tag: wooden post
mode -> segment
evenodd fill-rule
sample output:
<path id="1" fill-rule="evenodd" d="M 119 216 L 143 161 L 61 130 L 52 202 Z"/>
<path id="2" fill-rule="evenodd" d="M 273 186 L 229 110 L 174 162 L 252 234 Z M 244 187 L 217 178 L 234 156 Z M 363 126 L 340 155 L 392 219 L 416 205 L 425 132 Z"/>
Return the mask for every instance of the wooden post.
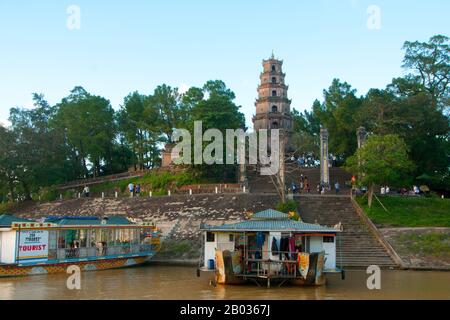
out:
<path id="1" fill-rule="evenodd" d="M 115 198 L 118 198 L 118 193 L 119 192 L 115 191 Z"/>
<path id="2" fill-rule="evenodd" d="M 172 191 L 168 190 L 168 196 L 171 196 L 171 192 Z"/>
<path id="3" fill-rule="evenodd" d="M 149 192 L 149 197 L 152 197 L 152 191 Z"/>
<path id="4" fill-rule="evenodd" d="M 192 189 L 189 189 L 189 195 L 192 195 Z"/>
<path id="5" fill-rule="evenodd" d="M 105 196 L 105 194 L 106 193 L 102 192 L 102 200 Z"/>
<path id="6" fill-rule="evenodd" d="M 218 187 L 216 185 L 215 189 L 215 193 L 218 194 Z"/>

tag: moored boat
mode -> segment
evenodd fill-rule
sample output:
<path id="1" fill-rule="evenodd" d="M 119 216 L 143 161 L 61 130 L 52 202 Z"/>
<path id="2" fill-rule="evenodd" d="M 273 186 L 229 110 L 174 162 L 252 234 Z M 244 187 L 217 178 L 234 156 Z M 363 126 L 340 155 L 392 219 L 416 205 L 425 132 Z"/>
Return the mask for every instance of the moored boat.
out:
<path id="1" fill-rule="evenodd" d="M 144 263 L 151 259 L 160 248 L 161 240 L 161 232 L 155 225 L 148 223 L 133 223 L 123 216 L 97 217 L 49 217 L 39 222 L 7 215 L 0 215 L 0 277 L 33 275 L 66 272 L 68 267 L 75 265 L 79 267 L 81 271 L 88 271 L 127 267 Z"/>
<path id="2" fill-rule="evenodd" d="M 240 284 L 250 281 L 258 283 L 263 282 L 270 286 L 272 281 L 281 285 L 286 282 L 299 285 L 325 285 L 327 273 L 344 273 L 336 265 L 336 239 L 341 231 L 340 225 L 329 227 L 293 220 L 290 215 L 270 209 L 253 214 L 250 219 L 237 223 L 218 225 L 202 225 L 200 228 L 203 233 L 203 255 L 199 271 L 213 271 L 215 275 L 215 282 L 221 284 Z"/>

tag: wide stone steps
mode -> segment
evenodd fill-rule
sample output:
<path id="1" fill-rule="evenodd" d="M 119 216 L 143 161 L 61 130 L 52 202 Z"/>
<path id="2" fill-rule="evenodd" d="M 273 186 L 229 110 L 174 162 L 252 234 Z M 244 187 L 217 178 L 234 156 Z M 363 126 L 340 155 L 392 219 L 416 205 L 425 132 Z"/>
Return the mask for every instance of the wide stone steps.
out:
<path id="1" fill-rule="evenodd" d="M 316 188 L 320 181 L 320 168 L 301 168 L 296 164 L 286 163 L 285 168 L 285 181 L 287 186 L 290 186 L 293 182 L 299 187 L 301 176 L 309 178 L 308 180 L 312 194 L 317 194 Z M 276 190 L 269 176 L 262 176 L 253 170 L 248 170 L 247 174 L 249 182 L 249 188 L 251 193 L 276 193 Z M 342 169 L 340 168 L 329 168 L 330 176 L 330 183 L 333 190 L 335 182 L 339 182 L 342 192 L 346 192 L 350 189 L 345 184 L 351 180 L 351 175 Z"/>
<path id="2" fill-rule="evenodd" d="M 313 196 L 300 196 L 295 198 L 297 202 L 301 217 L 305 222 L 314 223 L 318 223 L 322 225 L 333 226 L 340 222 L 342 223 L 343 231 L 336 240 L 337 252 L 336 262 L 339 266 L 342 260 L 343 267 L 366 267 L 370 265 L 377 265 L 381 267 L 396 267 L 395 263 L 385 249 L 358 214 L 352 205 L 350 199 L 345 197 L 325 196 L 321 197 Z"/>
<path id="3" fill-rule="evenodd" d="M 330 180 L 332 187 L 337 180 L 340 183 L 342 191 L 340 196 L 336 196 L 329 192 L 329 195 L 322 196 L 317 194 L 316 187 L 320 180 L 320 170 L 317 168 L 299 168 L 297 164 L 286 164 L 286 184 L 290 185 L 293 180 L 298 186 L 301 174 L 308 179 L 311 189 L 311 193 L 307 194 L 295 195 L 294 198 L 298 204 L 298 208 L 300 216 L 304 222 L 311 223 L 316 223 L 327 226 L 333 226 L 341 222 L 344 230 L 338 237 L 336 241 L 337 249 L 337 263 L 339 267 L 341 259 L 344 267 L 366 267 L 374 264 L 383 267 L 395 267 L 396 265 L 384 247 L 378 240 L 358 214 L 352 204 L 350 198 L 345 196 L 350 191 L 346 188 L 345 183 L 351 180 L 351 175 L 339 168 L 330 168 Z M 248 173 L 250 193 L 276 193 L 276 190 L 269 176 L 262 176 L 258 173 L 250 170 Z"/>

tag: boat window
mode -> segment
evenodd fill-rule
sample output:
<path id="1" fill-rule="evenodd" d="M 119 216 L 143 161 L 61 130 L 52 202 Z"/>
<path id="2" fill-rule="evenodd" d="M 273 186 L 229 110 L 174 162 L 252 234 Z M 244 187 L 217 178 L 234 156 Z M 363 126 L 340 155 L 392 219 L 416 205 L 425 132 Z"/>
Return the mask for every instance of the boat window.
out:
<path id="1" fill-rule="evenodd" d="M 215 240 L 215 234 L 211 232 L 207 232 L 206 235 L 206 242 L 214 242 Z"/>
<path id="2" fill-rule="evenodd" d="M 323 238 L 323 242 L 326 243 L 334 243 L 334 237 L 330 236 L 324 236 Z"/>
<path id="3" fill-rule="evenodd" d="M 98 230 L 94 229 L 90 229 L 92 230 L 89 230 L 90 235 L 89 238 L 89 246 L 91 247 L 95 247 L 96 245 L 96 231 Z"/>
<path id="4" fill-rule="evenodd" d="M 62 248 L 62 249 L 66 248 L 66 230 L 60 230 L 58 234 L 58 248 Z"/>

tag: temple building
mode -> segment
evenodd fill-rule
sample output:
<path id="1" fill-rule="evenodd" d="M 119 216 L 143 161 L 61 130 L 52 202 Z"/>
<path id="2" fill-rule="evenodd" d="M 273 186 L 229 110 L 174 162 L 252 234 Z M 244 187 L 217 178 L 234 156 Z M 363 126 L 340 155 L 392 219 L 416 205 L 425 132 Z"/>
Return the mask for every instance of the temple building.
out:
<path id="1" fill-rule="evenodd" d="M 256 110 L 256 114 L 253 118 L 253 126 L 255 131 L 262 129 L 282 129 L 289 134 L 292 132 L 293 124 L 290 108 L 291 100 L 289 100 L 287 95 L 288 87 L 285 83 L 285 75 L 282 71 L 283 60 L 275 59 L 273 53 L 269 60 L 263 60 L 263 71 L 260 76 L 260 84 L 258 87 L 258 97 L 255 103 Z"/>

